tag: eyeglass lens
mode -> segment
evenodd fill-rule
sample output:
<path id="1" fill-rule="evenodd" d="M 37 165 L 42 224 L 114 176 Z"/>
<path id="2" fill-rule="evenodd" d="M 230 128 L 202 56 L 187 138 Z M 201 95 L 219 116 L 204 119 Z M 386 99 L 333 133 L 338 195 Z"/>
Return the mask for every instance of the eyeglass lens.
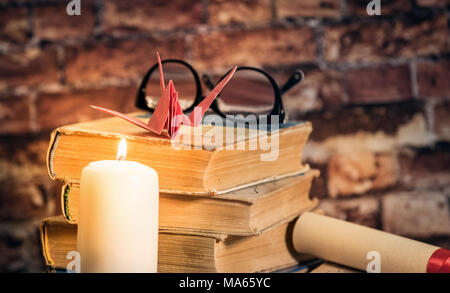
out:
<path id="1" fill-rule="evenodd" d="M 173 81 L 177 92 L 179 93 L 178 99 L 183 110 L 185 110 L 192 106 L 195 100 L 197 89 L 194 76 L 187 66 L 180 63 L 172 62 L 164 62 L 163 66 L 164 70 L 164 77 L 167 86 L 169 79 Z M 157 68 L 152 72 L 146 87 L 146 102 L 149 107 L 153 109 L 155 108 L 161 95 L 160 90 L 159 72 Z"/>
<path id="2" fill-rule="evenodd" d="M 217 99 L 218 107 L 223 114 L 232 114 L 236 115 L 241 114 L 257 114 L 255 115 L 269 114 L 273 108 L 275 96 L 274 89 L 268 78 L 263 74 L 257 71 L 250 69 L 237 70 L 233 77 L 227 85 L 222 91 Z"/>

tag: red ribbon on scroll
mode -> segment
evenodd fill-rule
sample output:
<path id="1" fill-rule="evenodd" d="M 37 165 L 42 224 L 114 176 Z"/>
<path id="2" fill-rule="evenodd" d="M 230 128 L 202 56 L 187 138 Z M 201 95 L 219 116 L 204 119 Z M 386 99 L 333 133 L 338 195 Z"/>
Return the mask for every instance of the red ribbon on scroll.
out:
<path id="1" fill-rule="evenodd" d="M 443 248 L 439 248 L 432 254 L 428 262 L 426 272 L 429 273 L 450 273 L 450 250 L 445 249 Z"/>

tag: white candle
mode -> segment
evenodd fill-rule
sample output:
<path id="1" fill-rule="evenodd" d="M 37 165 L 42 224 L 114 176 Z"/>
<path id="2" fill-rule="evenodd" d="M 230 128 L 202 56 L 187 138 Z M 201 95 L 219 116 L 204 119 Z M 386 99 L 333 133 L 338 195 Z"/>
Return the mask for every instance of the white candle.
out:
<path id="1" fill-rule="evenodd" d="M 158 176 L 155 170 L 140 163 L 122 160 L 126 157 L 126 143 L 123 139 L 120 144 L 117 160 L 109 160 L 92 162 L 82 170 L 80 185 L 81 190 L 80 201 L 80 213 L 78 227 L 78 249 L 81 261 L 81 272 L 157 272 L 158 220 L 158 203 L 159 199 Z"/>

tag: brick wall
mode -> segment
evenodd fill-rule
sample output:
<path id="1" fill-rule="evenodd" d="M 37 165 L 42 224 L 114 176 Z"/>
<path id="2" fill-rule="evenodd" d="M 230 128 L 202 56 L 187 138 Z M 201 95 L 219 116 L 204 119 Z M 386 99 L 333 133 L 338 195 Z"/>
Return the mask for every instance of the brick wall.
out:
<path id="1" fill-rule="evenodd" d="M 0 271 L 42 271 L 37 230 L 40 218 L 60 213 L 58 185 L 48 179 L 44 160 L 50 131 L 60 125 L 104 116 L 88 108 L 88 104 L 99 104 L 124 111 L 132 111 L 137 84 L 145 71 L 154 63 L 154 53 L 157 48 L 164 58 L 184 58 L 202 72 L 219 73 L 235 64 L 264 67 L 281 83 L 296 67 L 305 70 L 306 79 L 283 98 L 291 120 L 307 119 L 313 122 L 314 132 L 305 152 L 305 160 L 323 172 L 312 192 L 322 200 L 321 207 L 331 215 L 406 236 L 450 247 L 450 87 L 449 0 L 381 0 L 381 16 L 368 16 L 365 11 L 368 0 L 258 0 L 236 1 L 206 0 L 200 1 L 82 0 L 82 16 L 68 16 L 65 11 L 68 1 L 46 0 L 0 0 Z"/>

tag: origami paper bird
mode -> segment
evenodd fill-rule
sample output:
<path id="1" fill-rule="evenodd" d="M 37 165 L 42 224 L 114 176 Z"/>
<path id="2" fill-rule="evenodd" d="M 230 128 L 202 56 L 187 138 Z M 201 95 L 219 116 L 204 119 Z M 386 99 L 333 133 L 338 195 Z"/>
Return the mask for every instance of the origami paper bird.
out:
<path id="1" fill-rule="evenodd" d="M 162 65 L 159 53 L 157 51 L 157 57 L 159 69 L 161 96 L 150 119 L 145 123 L 138 119 L 126 115 L 113 110 L 91 105 L 92 108 L 125 120 L 135 125 L 160 135 L 165 129 L 172 140 L 175 137 L 177 132 L 182 125 L 197 127 L 201 122 L 203 116 L 213 101 L 232 77 L 238 67 L 236 65 L 227 76 L 197 105 L 188 117 L 184 115 L 178 99 L 178 93 L 175 89 L 174 83 L 171 79 L 166 87 L 165 85 Z"/>

